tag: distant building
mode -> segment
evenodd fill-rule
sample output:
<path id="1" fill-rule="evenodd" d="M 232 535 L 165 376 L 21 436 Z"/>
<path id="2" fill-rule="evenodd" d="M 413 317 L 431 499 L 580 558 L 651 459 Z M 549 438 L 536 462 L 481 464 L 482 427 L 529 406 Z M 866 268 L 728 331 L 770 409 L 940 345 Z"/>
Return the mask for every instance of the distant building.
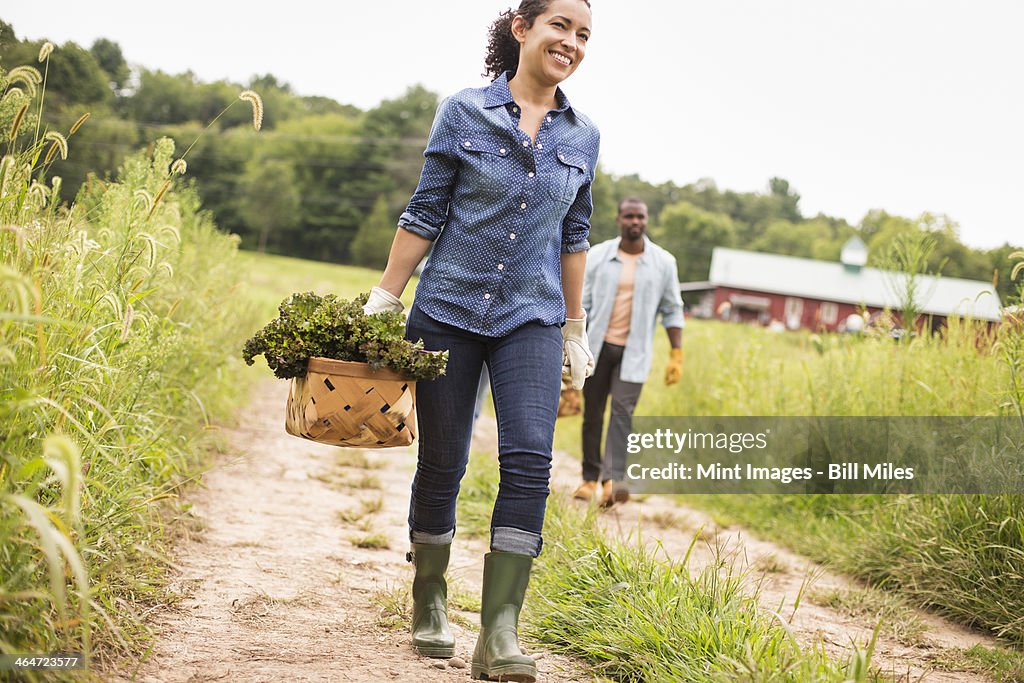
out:
<path id="1" fill-rule="evenodd" d="M 887 308 L 897 312 L 900 307 L 899 294 L 907 281 L 908 275 L 866 267 L 867 247 L 855 236 L 843 247 L 840 262 L 833 262 L 716 247 L 713 251 L 708 283 L 682 283 L 680 288 L 691 295 L 694 314 L 738 321 L 782 325 L 789 329 L 842 330 L 849 316 L 865 309 L 873 315 Z M 923 315 L 932 317 L 933 326 L 942 325 L 947 317 L 958 316 L 995 323 L 1001 320 L 1000 300 L 990 283 L 947 277 L 918 276 L 917 286 Z"/>

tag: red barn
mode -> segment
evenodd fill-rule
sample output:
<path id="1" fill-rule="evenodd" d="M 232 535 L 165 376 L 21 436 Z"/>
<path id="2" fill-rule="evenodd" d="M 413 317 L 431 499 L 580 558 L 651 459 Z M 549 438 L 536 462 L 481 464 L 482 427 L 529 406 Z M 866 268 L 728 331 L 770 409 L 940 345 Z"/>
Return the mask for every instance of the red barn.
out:
<path id="1" fill-rule="evenodd" d="M 907 274 L 866 267 L 867 249 L 862 241 L 855 237 L 844 246 L 840 262 L 832 262 L 717 247 L 713 250 L 709 281 L 714 296 L 710 306 L 720 318 L 737 321 L 751 321 L 766 325 L 774 322 L 790 329 L 802 328 L 832 331 L 843 330 L 848 317 L 866 308 L 872 314 L 886 308 L 897 312 L 900 308 L 900 293 L 906 288 Z M 998 295 L 989 283 L 948 277 L 919 276 L 915 282 L 923 314 L 932 317 L 934 325 L 941 325 L 948 316 L 972 317 L 977 320 L 1000 322 L 1001 308 Z"/>

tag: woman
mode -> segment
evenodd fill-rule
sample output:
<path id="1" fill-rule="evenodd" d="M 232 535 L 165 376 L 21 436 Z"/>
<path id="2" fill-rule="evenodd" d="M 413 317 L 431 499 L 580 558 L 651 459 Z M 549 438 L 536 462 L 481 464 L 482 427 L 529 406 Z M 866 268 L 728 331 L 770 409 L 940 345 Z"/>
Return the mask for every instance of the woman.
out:
<path id="1" fill-rule="evenodd" d="M 440 104 L 430 136 L 419 186 L 401 218 L 383 276 L 372 292 L 365 311 L 403 310 L 399 299 L 415 266 L 434 242 L 407 321 L 407 337 L 424 340 L 426 348 L 450 350 L 447 375 L 418 385 L 419 453 L 409 512 L 414 578 L 413 646 L 421 655 L 452 657 L 455 644 L 447 622 L 445 573 L 455 528 L 455 501 L 467 463 L 476 395 L 484 362 L 489 371 L 498 426 L 500 485 L 491 520 L 491 551 L 485 557 L 480 634 L 472 661 L 472 678 L 535 681 L 536 664 L 518 648 L 517 623 L 533 560 L 539 554 L 550 472 L 552 442 L 562 374 L 568 374 L 578 388 L 594 366 L 586 339 L 581 294 L 599 142 L 598 129 L 572 105 L 558 87 L 582 62 L 592 26 L 589 0 L 524 0 L 516 11 L 508 10 L 491 26 L 485 72 L 495 79 L 488 87 L 462 90 Z"/>

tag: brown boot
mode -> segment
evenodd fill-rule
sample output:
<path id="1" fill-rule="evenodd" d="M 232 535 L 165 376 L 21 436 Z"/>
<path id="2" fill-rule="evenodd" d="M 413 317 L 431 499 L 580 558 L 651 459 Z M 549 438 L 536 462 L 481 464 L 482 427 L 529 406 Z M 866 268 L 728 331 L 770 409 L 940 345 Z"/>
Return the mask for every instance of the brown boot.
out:
<path id="1" fill-rule="evenodd" d="M 594 498 L 598 485 L 598 481 L 586 480 L 576 489 L 573 495 L 573 498 L 589 502 Z"/>
<path id="2" fill-rule="evenodd" d="M 607 480 L 603 482 L 600 502 L 600 506 L 604 508 L 610 507 L 618 503 L 624 503 L 628 501 L 630 496 L 628 489 L 623 483 L 611 480 Z"/>

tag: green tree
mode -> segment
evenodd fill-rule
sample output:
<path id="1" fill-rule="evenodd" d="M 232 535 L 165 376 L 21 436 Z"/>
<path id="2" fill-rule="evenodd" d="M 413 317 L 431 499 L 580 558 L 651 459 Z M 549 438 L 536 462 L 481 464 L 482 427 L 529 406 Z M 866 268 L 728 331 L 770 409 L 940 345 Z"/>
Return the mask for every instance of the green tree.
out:
<path id="1" fill-rule="evenodd" d="M 373 180 L 380 182 L 380 191 L 399 196 L 411 196 L 416 187 L 423 164 L 423 153 L 438 103 L 437 95 L 420 85 L 409 87 L 399 98 L 384 101 L 366 113 L 363 128 L 363 142 L 365 149 L 366 174 L 379 176 Z"/>
<path id="2" fill-rule="evenodd" d="M 360 226 L 350 248 L 350 253 L 354 263 L 373 268 L 381 269 L 385 267 L 397 225 L 397 218 L 392 215 L 385 195 L 378 195 L 372 210 Z"/>
<path id="3" fill-rule="evenodd" d="M 651 231 L 652 237 L 656 243 L 669 251 L 677 258 L 680 281 L 699 281 L 708 279 L 712 252 L 715 246 L 735 246 L 736 227 L 728 215 L 706 211 L 688 202 L 679 202 L 665 208 L 661 213 L 656 226 Z"/>
<path id="4" fill-rule="evenodd" d="M 74 104 L 85 105 L 106 103 L 112 100 L 112 93 L 107 76 L 90 52 L 72 42 L 66 42 L 50 55 L 46 84 L 48 104 L 58 106 Z"/>
<path id="5" fill-rule="evenodd" d="M 782 216 L 786 220 L 793 222 L 800 221 L 802 217 L 798 206 L 800 198 L 799 194 L 792 190 L 788 181 L 779 177 L 772 177 L 769 181 L 769 188 L 770 196 L 777 204 L 777 210 Z"/>
<path id="6" fill-rule="evenodd" d="M 125 86 L 130 74 L 129 68 L 119 44 L 106 38 L 98 38 L 91 47 L 90 52 L 99 66 L 107 75 L 110 81 L 118 91 Z"/>
<path id="7" fill-rule="evenodd" d="M 240 218 L 244 221 L 250 238 L 255 237 L 257 251 L 264 252 L 270 245 L 274 251 L 287 244 L 288 234 L 300 221 L 300 197 L 296 187 L 294 168 L 288 160 L 257 158 L 249 163 L 239 185 L 238 210 Z"/>
<path id="8" fill-rule="evenodd" d="M 141 141 L 137 126 L 132 122 L 110 115 L 105 106 L 91 113 L 91 117 L 68 140 L 71 152 L 66 160 L 55 159 L 50 174 L 63 177 L 63 195 L 66 200 L 73 199 L 91 174 L 101 179 L 114 177 L 126 157 L 138 149 Z M 57 128 L 66 131 L 82 112 L 69 108 L 66 114 L 60 116 Z"/>
<path id="9" fill-rule="evenodd" d="M 796 223 L 786 220 L 780 220 L 770 223 L 749 245 L 749 250 L 781 254 L 814 259 L 835 261 L 839 258 L 842 246 L 854 233 L 853 228 L 840 221 L 836 221 L 820 216 L 814 219 Z"/>
<path id="10" fill-rule="evenodd" d="M 593 208 L 589 241 L 592 245 L 616 237 L 618 233 L 616 221 L 617 211 L 617 200 L 615 196 L 614 180 L 605 172 L 599 166 L 591 189 Z"/>

